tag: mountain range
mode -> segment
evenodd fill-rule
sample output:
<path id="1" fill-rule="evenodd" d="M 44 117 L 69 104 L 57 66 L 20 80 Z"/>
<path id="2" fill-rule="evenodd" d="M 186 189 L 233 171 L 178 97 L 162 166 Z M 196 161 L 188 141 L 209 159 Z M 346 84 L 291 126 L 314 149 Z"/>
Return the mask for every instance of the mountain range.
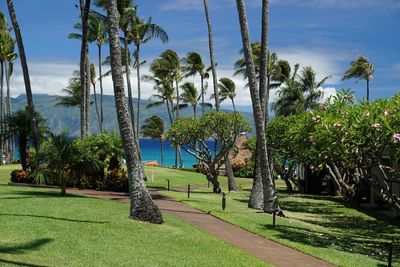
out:
<path id="1" fill-rule="evenodd" d="M 56 132 L 67 128 L 73 136 L 80 136 L 80 114 L 79 107 L 66 107 L 57 105 L 59 96 L 43 94 L 34 94 L 33 98 L 36 111 L 40 113 L 46 120 L 46 124 L 49 129 Z M 104 123 L 104 128 L 109 131 L 113 130 L 118 131 L 118 123 L 116 113 L 114 95 L 104 95 L 103 101 Z M 157 115 L 163 119 L 167 128 L 169 127 L 169 122 L 168 113 L 165 105 L 151 108 L 146 108 L 149 100 L 142 100 L 140 104 L 141 108 L 141 125 L 143 125 L 145 119 L 153 115 Z M 89 128 L 90 133 L 98 133 L 99 129 L 97 116 L 95 110 L 94 104 L 90 105 Z M 12 110 L 15 111 L 24 108 L 26 105 L 26 95 L 22 94 L 12 99 Z M 192 108 L 185 108 L 180 111 L 180 117 L 192 117 Z M 254 125 L 252 113 L 248 112 L 240 112 L 249 123 L 250 125 Z M 133 99 L 134 108 L 136 111 L 137 99 Z M 222 110 L 226 112 L 233 112 L 229 110 Z M 201 107 L 199 107 L 198 113 L 200 113 Z"/>

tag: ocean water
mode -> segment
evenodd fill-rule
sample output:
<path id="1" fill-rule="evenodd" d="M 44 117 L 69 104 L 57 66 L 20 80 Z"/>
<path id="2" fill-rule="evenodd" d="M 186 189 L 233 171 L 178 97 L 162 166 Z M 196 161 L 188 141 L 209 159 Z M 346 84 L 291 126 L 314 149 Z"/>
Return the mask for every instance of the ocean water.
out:
<path id="1" fill-rule="evenodd" d="M 155 160 L 161 165 L 161 157 L 160 142 L 159 140 L 145 139 L 140 139 L 139 143 L 142 157 L 142 160 L 144 163 Z M 175 166 L 175 149 L 171 145 L 170 141 L 164 141 L 164 166 Z M 183 164 L 185 168 L 190 168 L 196 163 L 196 159 L 191 155 L 182 149 L 181 148 L 182 154 Z M 207 141 L 206 143 L 212 150 L 214 146 L 214 142 Z"/>

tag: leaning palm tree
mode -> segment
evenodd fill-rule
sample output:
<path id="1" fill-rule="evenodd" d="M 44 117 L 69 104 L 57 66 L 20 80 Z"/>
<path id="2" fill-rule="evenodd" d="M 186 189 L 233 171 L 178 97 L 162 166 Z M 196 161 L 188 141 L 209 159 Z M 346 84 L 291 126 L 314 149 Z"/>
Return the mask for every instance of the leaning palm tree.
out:
<path id="1" fill-rule="evenodd" d="M 164 122 L 160 117 L 156 116 L 151 116 L 145 120 L 145 124 L 141 127 L 141 132 L 144 137 L 149 137 L 155 139 L 159 139 L 160 143 L 161 163 L 162 167 L 164 164 L 164 148 L 163 144 L 164 140 Z"/>
<path id="2" fill-rule="evenodd" d="M 198 93 L 198 91 L 194 83 L 190 82 L 185 82 L 181 87 L 182 91 L 183 91 L 181 95 L 180 95 L 182 103 L 184 103 L 179 106 L 179 108 L 188 107 L 186 106 L 191 105 L 193 109 L 193 118 L 196 119 L 196 108 L 200 97 Z"/>
<path id="3" fill-rule="evenodd" d="M 369 96 L 370 92 L 369 83 L 372 78 L 373 78 L 374 68 L 373 64 L 371 64 L 367 57 L 359 56 L 355 60 L 351 62 L 350 67 L 345 73 L 343 77 L 342 76 L 342 80 L 346 80 L 354 78 L 356 79 L 356 81 L 362 80 L 366 80 L 367 85 L 366 86 L 367 96 L 367 100 L 369 100 Z"/>
<path id="4" fill-rule="evenodd" d="M 236 86 L 233 80 L 225 77 L 219 80 L 219 84 L 218 85 L 219 89 L 220 101 L 222 102 L 226 100 L 228 98 L 230 99 L 233 107 L 234 112 L 236 112 L 236 108 L 235 106 L 234 99 L 236 95 Z"/>
<path id="5" fill-rule="evenodd" d="M 23 73 L 27 102 L 28 109 L 30 110 L 30 114 L 34 114 L 34 105 L 33 101 L 31 85 L 30 80 L 29 71 L 24 48 L 23 41 L 19 26 L 14 9 L 13 0 L 7 0 L 7 4 L 15 35 L 19 52 L 20 62 L 21 60 L 21 65 Z M 30 120 L 30 124 L 33 130 L 33 141 L 34 147 L 36 151 L 39 149 L 40 143 L 39 131 L 38 127 L 38 123 L 36 122 L 34 116 Z"/>
<path id="6" fill-rule="evenodd" d="M 125 101 L 125 94 L 121 60 L 119 36 L 119 15 L 117 7 L 117 0 L 109 0 L 107 7 L 107 14 L 109 25 L 109 39 L 112 75 L 119 128 L 126 158 L 126 163 L 128 171 L 129 189 L 131 198 L 130 207 L 130 217 L 134 219 L 156 223 L 163 223 L 163 218 L 158 208 L 153 201 L 144 182 L 144 170 L 141 161 L 140 152 L 138 148 L 137 142 L 129 116 Z"/>
<path id="7" fill-rule="evenodd" d="M 136 16 L 131 19 L 129 26 L 129 37 L 132 41 L 136 49 L 134 54 L 135 56 L 135 63 L 137 75 L 138 96 L 137 103 L 137 108 L 136 113 L 137 117 L 136 122 L 136 128 L 137 134 L 139 137 L 140 121 L 140 110 L 141 92 L 140 65 L 141 67 L 140 58 L 140 50 L 142 45 L 146 43 L 150 40 L 154 38 L 160 39 L 165 44 L 168 40 L 168 36 L 166 32 L 158 25 L 152 22 L 151 16 L 145 21 L 137 16 Z"/>
<path id="8" fill-rule="evenodd" d="M 206 88 L 204 81 L 204 80 L 209 78 L 209 72 L 211 68 L 212 67 L 206 68 L 202 58 L 201 55 L 195 52 L 191 52 L 187 54 L 185 58 L 183 58 L 183 62 L 185 65 L 185 77 L 188 77 L 193 76 L 197 74 L 200 76 L 201 88 L 201 97 L 202 115 L 204 115 L 205 111 L 205 99 L 204 101 Z"/>

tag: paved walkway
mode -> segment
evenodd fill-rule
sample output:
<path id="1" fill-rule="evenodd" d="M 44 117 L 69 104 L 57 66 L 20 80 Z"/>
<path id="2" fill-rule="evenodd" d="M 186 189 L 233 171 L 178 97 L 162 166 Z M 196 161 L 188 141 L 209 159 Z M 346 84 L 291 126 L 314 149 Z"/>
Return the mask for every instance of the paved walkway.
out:
<path id="1" fill-rule="evenodd" d="M 305 254 L 249 232 L 239 227 L 216 218 L 199 210 L 165 196 L 154 190 L 149 190 L 155 202 L 163 212 L 170 214 L 190 223 L 195 226 L 238 248 L 247 251 L 254 256 L 266 262 L 279 267 L 315 267 L 334 266 L 312 256 Z M 68 189 L 68 193 L 78 194 L 88 196 L 105 199 L 115 200 L 129 204 L 129 194 L 112 192 L 105 192 L 90 190 Z"/>

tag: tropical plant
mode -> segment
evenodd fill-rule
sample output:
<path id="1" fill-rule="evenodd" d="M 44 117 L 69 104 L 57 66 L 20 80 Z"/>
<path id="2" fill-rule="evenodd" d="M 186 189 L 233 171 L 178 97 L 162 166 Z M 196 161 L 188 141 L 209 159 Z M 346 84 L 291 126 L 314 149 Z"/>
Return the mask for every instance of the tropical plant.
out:
<path id="1" fill-rule="evenodd" d="M 128 171 L 129 189 L 131 198 L 130 207 L 130 217 L 134 219 L 156 223 L 163 223 L 163 218 L 158 208 L 153 201 L 148 191 L 144 182 L 144 172 L 136 139 L 125 102 L 124 82 L 123 78 L 120 49 L 118 19 L 119 17 L 116 0 L 110 0 L 107 4 L 107 15 L 109 24 L 109 35 L 110 53 L 112 73 L 117 114 L 122 142 L 124 148 L 126 159 L 126 163 Z"/>
<path id="2" fill-rule="evenodd" d="M 229 98 L 231 101 L 234 112 L 236 112 L 236 108 L 235 106 L 234 99 L 236 95 L 236 86 L 233 80 L 225 77 L 219 80 L 219 84 L 218 85 L 219 89 L 220 101 L 222 102 Z"/>
<path id="3" fill-rule="evenodd" d="M 193 117 L 195 120 L 196 116 L 196 108 L 198 104 L 200 97 L 197 90 L 196 86 L 191 82 L 185 82 L 181 87 L 182 91 L 183 91 L 180 97 L 183 104 L 180 105 L 179 108 L 187 107 L 189 104 L 193 109 Z"/>
<path id="4" fill-rule="evenodd" d="M 164 122 L 160 117 L 156 116 L 151 116 L 145 120 L 145 123 L 141 128 L 142 135 L 145 137 L 149 137 L 155 139 L 159 139 L 160 143 L 161 163 L 162 167 L 164 164 Z"/>
<path id="5" fill-rule="evenodd" d="M 10 135 L 15 134 L 18 138 L 20 159 L 23 170 L 26 171 L 28 168 L 27 156 L 28 146 L 28 141 L 33 139 L 34 132 L 30 123 L 32 116 L 42 130 L 38 133 L 43 133 L 45 128 L 44 125 L 45 120 L 41 117 L 39 113 L 35 112 L 34 114 L 31 114 L 29 109 L 25 108 L 17 111 L 6 116 L 4 120 L 5 125 L 10 129 Z"/>
<path id="6" fill-rule="evenodd" d="M 204 99 L 206 91 L 205 79 L 209 79 L 209 72 L 211 68 L 212 67 L 206 68 L 202 58 L 201 55 L 195 52 L 191 52 L 186 55 L 186 57 L 182 59 L 185 65 L 185 76 L 188 77 L 193 76 L 197 74 L 200 76 L 201 88 L 201 94 L 200 92 L 201 97 L 202 115 L 204 115 L 205 111 L 205 107 L 207 106 Z"/>
<path id="7" fill-rule="evenodd" d="M 350 68 L 347 70 L 342 78 L 342 80 L 346 80 L 354 78 L 356 79 L 356 81 L 362 80 L 366 80 L 367 101 L 368 99 L 369 101 L 370 89 L 369 84 L 371 79 L 373 78 L 374 68 L 374 67 L 366 57 L 360 56 L 350 63 Z"/>
<path id="8" fill-rule="evenodd" d="M 250 130 L 249 125 L 239 113 L 233 113 L 229 114 L 221 111 L 215 111 L 206 114 L 198 119 L 179 119 L 174 122 L 167 133 L 167 139 L 171 141 L 173 146 L 181 145 L 183 149 L 197 159 L 200 163 L 206 176 L 207 180 L 213 184 L 213 192 L 217 193 L 221 193 L 220 185 L 218 181 L 219 169 L 224 164 L 230 149 L 234 146 L 237 136 L 242 132 Z M 219 148 L 217 152 L 213 153 L 206 143 L 207 140 L 212 140 L 219 143 Z"/>
<path id="9" fill-rule="evenodd" d="M 137 136 L 139 136 L 140 122 L 140 113 L 141 91 L 141 83 L 140 68 L 141 64 L 140 57 L 141 46 L 146 43 L 150 40 L 154 38 L 158 38 L 165 44 L 168 40 L 168 36 L 164 29 L 158 25 L 152 22 L 151 16 L 145 21 L 137 16 L 137 9 L 136 12 L 136 16 L 131 19 L 129 23 L 129 38 L 134 44 L 136 49 L 134 53 L 137 78 L 138 94 L 136 116 L 137 114 L 136 127 Z"/>

